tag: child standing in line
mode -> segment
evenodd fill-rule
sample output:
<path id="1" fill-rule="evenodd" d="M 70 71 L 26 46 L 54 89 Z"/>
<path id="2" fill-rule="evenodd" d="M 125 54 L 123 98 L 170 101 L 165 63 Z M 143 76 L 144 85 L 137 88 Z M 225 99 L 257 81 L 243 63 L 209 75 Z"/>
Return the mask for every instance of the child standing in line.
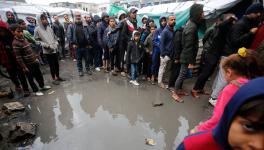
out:
<path id="1" fill-rule="evenodd" d="M 130 83 L 134 85 L 138 86 L 139 84 L 136 79 L 137 79 L 138 69 L 138 64 L 142 59 L 144 55 L 145 50 L 144 45 L 141 41 L 140 43 L 140 34 L 139 32 L 135 30 L 132 35 L 132 39 L 128 44 L 126 60 L 127 61 L 126 63 L 131 66 L 130 69 L 131 67 L 130 73 L 131 71 L 131 79 Z"/>
<path id="2" fill-rule="evenodd" d="M 191 129 L 191 133 L 194 133 L 198 131 L 203 131 L 212 129 L 216 126 L 220 119 L 228 102 L 229 102 L 232 96 L 236 93 L 238 89 L 246 83 L 247 83 L 249 79 L 253 79 L 264 75 L 263 66 L 263 65 L 255 52 L 251 50 L 247 50 L 246 48 L 240 48 L 237 54 L 230 55 L 223 63 L 222 66 L 223 67 L 226 81 L 229 83 L 223 90 L 220 94 L 214 110 L 213 114 L 211 118 L 205 122 L 197 126 L 192 130 Z"/>
<path id="3" fill-rule="evenodd" d="M 36 96 L 40 96 L 44 95 L 43 93 L 39 91 L 39 89 L 35 83 L 34 80 L 34 77 L 38 83 L 41 90 L 47 90 L 51 88 L 50 86 L 45 86 L 44 83 L 44 79 L 41 71 L 40 70 L 39 63 L 36 56 L 33 52 L 30 46 L 30 44 L 25 38 L 23 32 L 23 28 L 19 27 L 21 26 L 17 24 L 12 24 L 10 27 L 10 29 L 14 35 L 14 39 L 12 44 L 15 52 L 16 58 L 18 62 L 20 68 L 22 68 L 22 69 L 26 75 L 30 85 L 32 89 Z"/>

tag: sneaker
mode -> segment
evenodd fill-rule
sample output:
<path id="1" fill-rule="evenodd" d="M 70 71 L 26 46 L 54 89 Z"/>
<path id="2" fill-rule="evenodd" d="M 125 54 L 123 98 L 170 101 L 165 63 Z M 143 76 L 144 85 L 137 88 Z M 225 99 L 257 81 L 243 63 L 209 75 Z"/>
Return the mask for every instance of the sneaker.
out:
<path id="1" fill-rule="evenodd" d="M 132 83 L 133 85 L 138 86 L 139 86 L 139 84 L 135 79 Z"/>
<path id="2" fill-rule="evenodd" d="M 117 76 L 118 75 L 116 71 L 112 70 L 111 73 L 113 76 Z"/>
<path id="3" fill-rule="evenodd" d="M 97 67 L 94 69 L 98 72 L 100 72 L 100 68 L 98 67 Z"/>
<path id="4" fill-rule="evenodd" d="M 61 83 L 59 81 L 55 80 L 51 82 L 53 83 L 51 84 L 58 85 Z"/>
<path id="5" fill-rule="evenodd" d="M 82 75 L 83 77 L 83 72 L 82 71 L 80 72 L 79 73 L 80 78 Z"/>
<path id="6" fill-rule="evenodd" d="M 215 107 L 217 102 L 217 99 L 215 99 L 211 97 L 209 99 L 209 103 L 213 106 Z"/>
<path id="7" fill-rule="evenodd" d="M 78 60 L 74 59 L 72 60 L 75 62 Z"/>
<path id="8" fill-rule="evenodd" d="M 33 93 L 37 96 L 43 96 L 44 94 L 43 93 L 38 91 L 38 92 Z"/>
<path id="9" fill-rule="evenodd" d="M 92 75 L 92 72 L 89 70 L 86 71 L 86 72 L 88 75 Z"/>
<path id="10" fill-rule="evenodd" d="M 51 86 L 45 85 L 47 86 L 45 86 L 42 88 L 40 89 L 43 91 L 51 89 Z"/>
<path id="11" fill-rule="evenodd" d="M 132 84 L 133 82 L 133 80 L 131 80 L 128 82 Z"/>
<path id="12" fill-rule="evenodd" d="M 124 77 L 126 77 L 126 73 L 125 72 L 121 72 L 121 76 Z"/>

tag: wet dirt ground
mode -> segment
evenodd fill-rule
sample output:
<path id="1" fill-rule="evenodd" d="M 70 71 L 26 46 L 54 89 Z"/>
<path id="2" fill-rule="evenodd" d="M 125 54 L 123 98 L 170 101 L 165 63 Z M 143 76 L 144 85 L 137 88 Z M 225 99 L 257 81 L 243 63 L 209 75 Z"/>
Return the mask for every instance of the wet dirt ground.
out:
<path id="1" fill-rule="evenodd" d="M 177 103 L 173 101 L 168 90 L 162 89 L 156 85 L 152 85 L 146 81 L 140 81 L 140 86 L 136 87 L 129 84 L 129 79 L 119 76 L 114 76 L 101 72 L 96 72 L 91 76 L 86 75 L 79 78 L 75 63 L 70 60 L 60 62 L 61 76 L 68 80 L 57 86 L 52 86 L 52 90 L 45 92 L 45 96 L 37 97 L 33 96 L 20 100 L 26 105 L 28 112 L 25 120 L 39 124 L 36 137 L 32 145 L 17 148 L 19 149 L 54 150 L 58 149 L 65 150 L 161 150 L 174 150 L 182 140 L 188 133 L 188 129 L 192 128 L 202 120 L 205 120 L 212 108 L 208 104 L 208 96 L 203 96 L 198 100 L 188 96 L 184 98 L 185 103 Z M 156 146 L 150 146 L 145 144 L 145 138 L 151 138 L 156 142 Z M 185 83 L 185 88 L 190 90 L 195 79 L 188 79 Z M 48 68 L 44 68 L 46 83 L 51 84 Z M 153 107 L 152 102 L 161 100 L 165 105 L 158 107 Z"/>

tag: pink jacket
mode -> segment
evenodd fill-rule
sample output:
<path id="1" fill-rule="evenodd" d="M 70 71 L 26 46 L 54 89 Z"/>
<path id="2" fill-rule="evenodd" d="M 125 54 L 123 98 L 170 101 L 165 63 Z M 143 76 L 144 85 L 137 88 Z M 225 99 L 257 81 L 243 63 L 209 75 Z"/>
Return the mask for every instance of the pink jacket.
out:
<path id="1" fill-rule="evenodd" d="M 218 99 L 215 107 L 214 110 L 213 114 L 210 119 L 197 126 L 196 129 L 199 131 L 211 130 L 212 129 L 217 125 L 224 111 L 226 105 L 232 97 L 237 91 L 240 87 L 240 86 L 235 84 L 234 82 L 236 82 L 242 85 L 248 82 L 248 79 L 242 78 L 238 78 L 236 81 L 232 82 L 229 83 L 222 91 L 218 97 Z"/>

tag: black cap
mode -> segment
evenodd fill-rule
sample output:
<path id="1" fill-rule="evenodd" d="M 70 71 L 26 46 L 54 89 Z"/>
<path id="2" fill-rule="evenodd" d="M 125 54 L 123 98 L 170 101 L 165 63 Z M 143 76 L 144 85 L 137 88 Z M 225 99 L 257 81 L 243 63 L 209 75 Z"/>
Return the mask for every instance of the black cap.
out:
<path id="1" fill-rule="evenodd" d="M 133 8 L 131 8 L 129 12 L 130 13 L 134 13 L 138 11 L 137 9 Z"/>

